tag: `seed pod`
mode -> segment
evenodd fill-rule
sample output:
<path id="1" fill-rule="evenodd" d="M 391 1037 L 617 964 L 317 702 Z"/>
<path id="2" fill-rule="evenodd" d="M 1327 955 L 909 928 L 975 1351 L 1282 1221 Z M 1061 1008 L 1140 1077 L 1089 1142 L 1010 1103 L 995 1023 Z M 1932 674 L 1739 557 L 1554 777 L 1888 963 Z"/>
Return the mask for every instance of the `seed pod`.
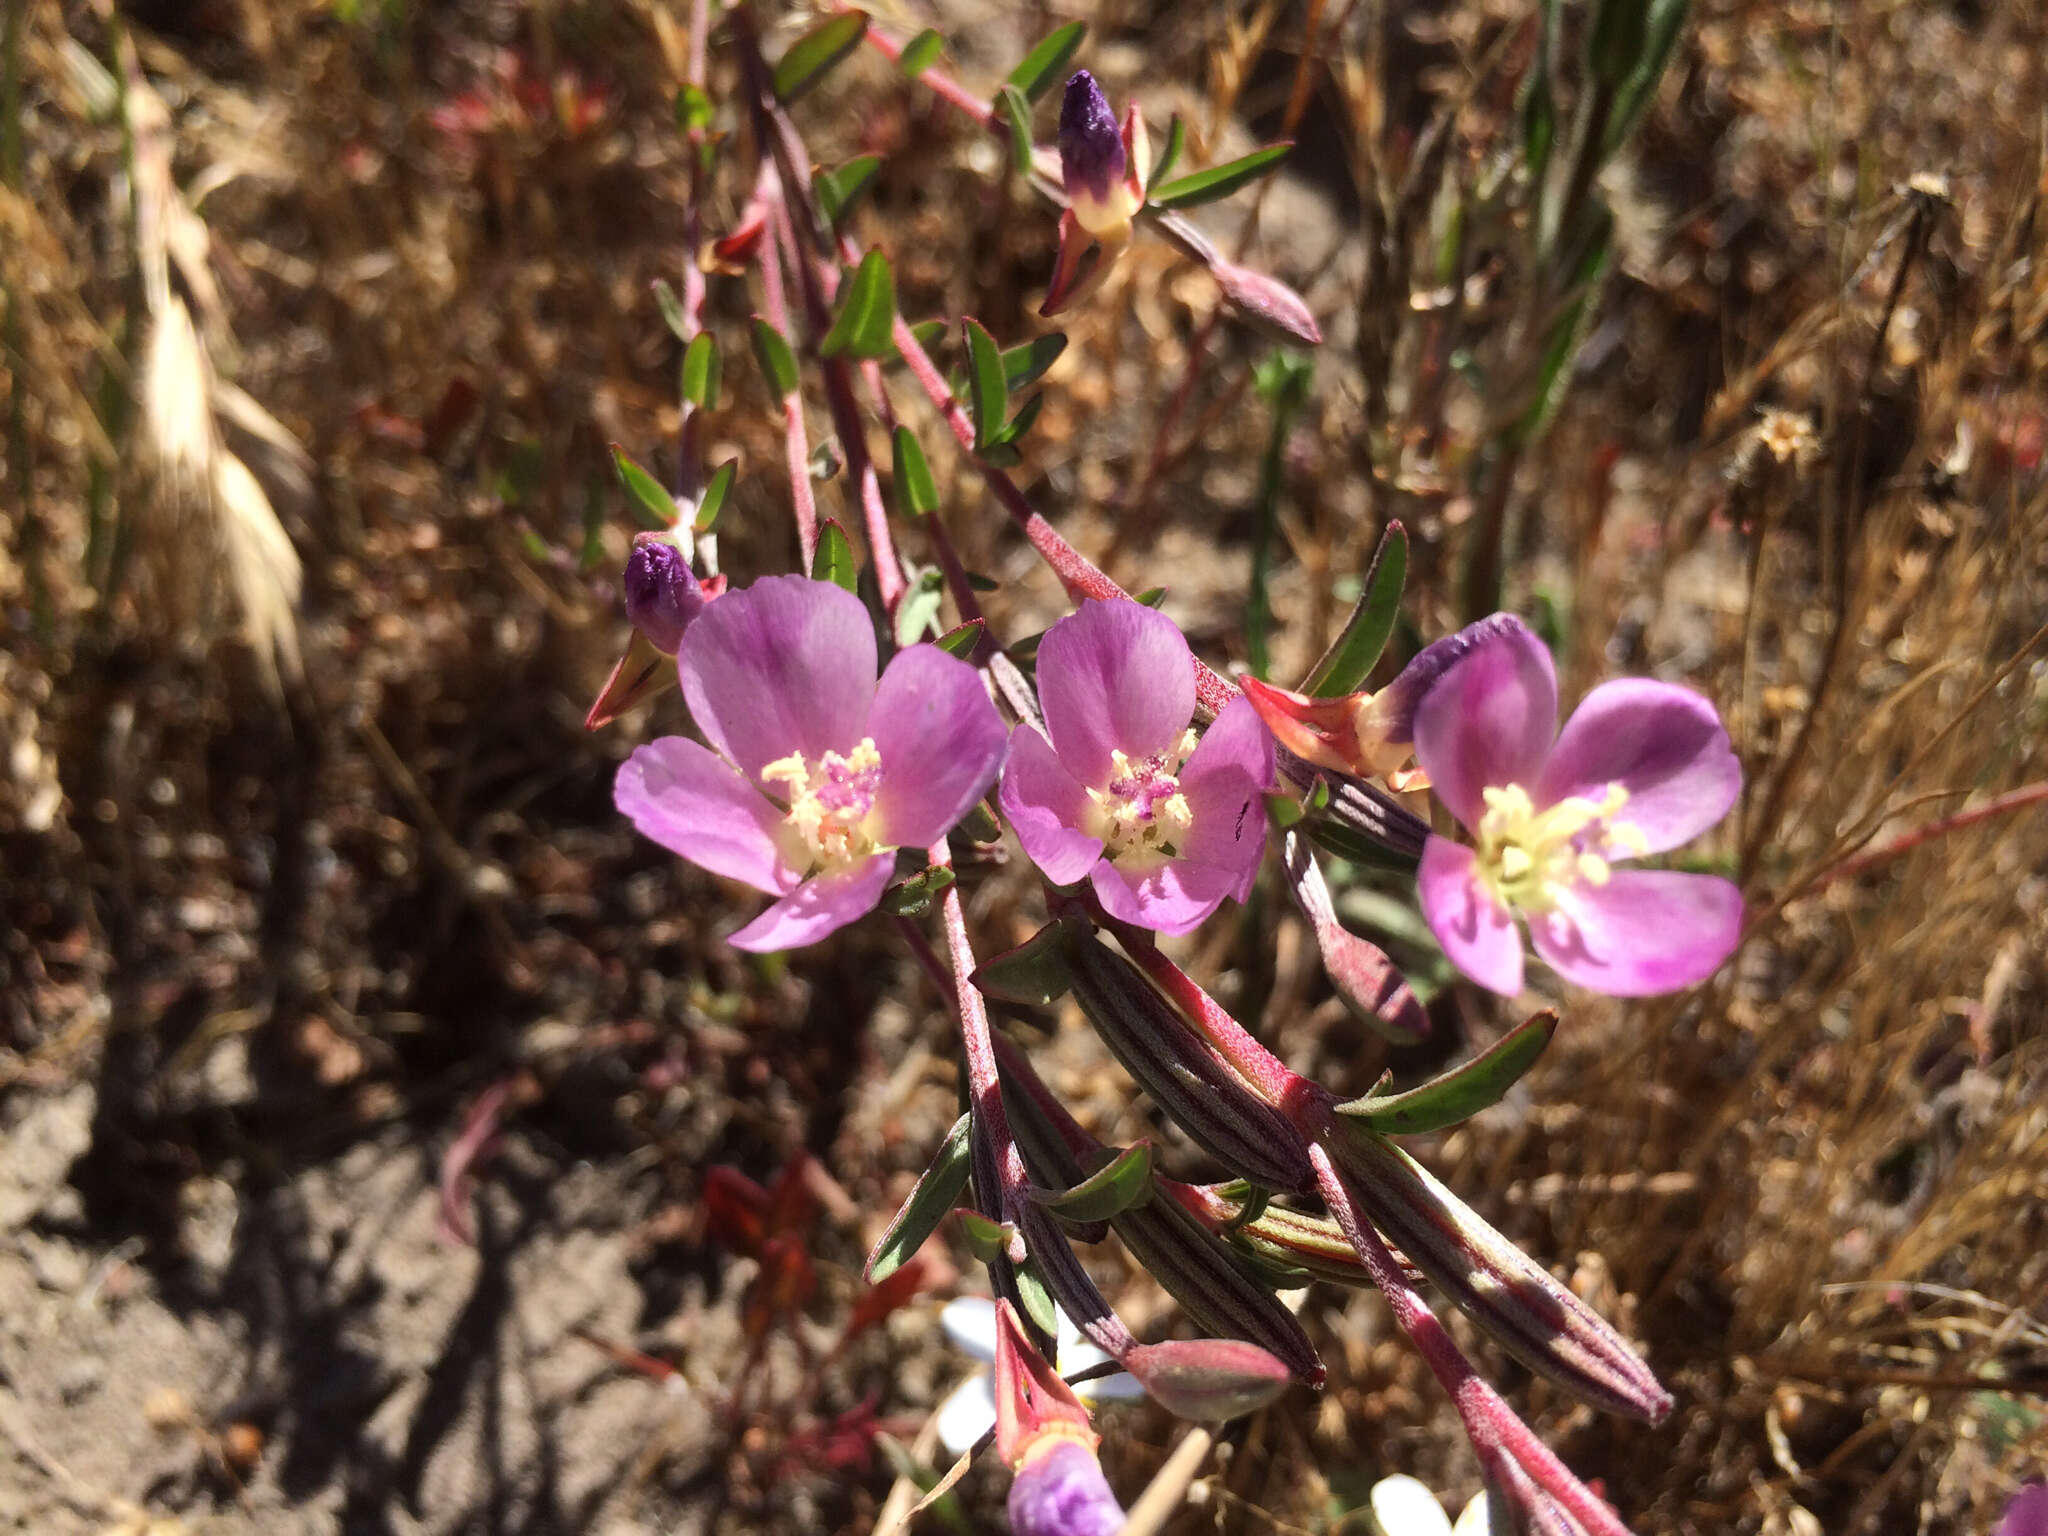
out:
<path id="1" fill-rule="evenodd" d="M 1103 1040 L 1135 1080 L 1187 1134 L 1237 1174 L 1270 1189 L 1298 1194 L 1314 1189 L 1314 1179 L 1300 1135 L 1280 1113 L 1252 1095 L 1237 1076 L 1213 1056 L 1171 1006 L 1131 964 L 1085 930 L 1068 928 L 1064 939 L 1072 969 L 1075 996 Z"/>

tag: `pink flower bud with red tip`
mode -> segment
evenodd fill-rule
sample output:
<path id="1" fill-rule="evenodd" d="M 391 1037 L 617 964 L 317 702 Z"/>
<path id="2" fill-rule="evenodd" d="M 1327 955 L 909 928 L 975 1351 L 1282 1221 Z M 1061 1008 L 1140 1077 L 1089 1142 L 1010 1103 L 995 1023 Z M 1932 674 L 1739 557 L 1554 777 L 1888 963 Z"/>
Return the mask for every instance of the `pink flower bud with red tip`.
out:
<path id="1" fill-rule="evenodd" d="M 628 619 L 655 649 L 670 657 L 677 653 L 685 626 L 702 611 L 707 598 L 683 551 L 663 534 L 648 532 L 637 535 L 622 579 Z"/>
<path id="2" fill-rule="evenodd" d="M 1142 120 L 1133 104 L 1121 129 L 1112 109 L 1091 73 L 1082 69 L 1069 79 L 1063 100 L 1058 133 L 1063 182 L 1075 219 L 1090 236 L 1110 243 L 1129 238 L 1131 222 L 1145 199 L 1138 164 Z"/>

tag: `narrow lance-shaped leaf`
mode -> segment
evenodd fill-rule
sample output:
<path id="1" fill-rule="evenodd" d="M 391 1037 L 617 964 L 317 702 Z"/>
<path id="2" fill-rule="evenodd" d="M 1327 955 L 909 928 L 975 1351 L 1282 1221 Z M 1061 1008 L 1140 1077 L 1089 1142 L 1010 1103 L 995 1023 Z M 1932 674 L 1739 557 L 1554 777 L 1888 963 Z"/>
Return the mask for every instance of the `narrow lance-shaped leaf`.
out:
<path id="1" fill-rule="evenodd" d="M 920 32 L 905 45 L 899 57 L 899 67 L 905 75 L 913 78 L 921 74 L 935 63 L 943 49 L 944 39 L 937 31 L 927 28 Z"/>
<path id="2" fill-rule="evenodd" d="M 1019 1296 L 1027 1316 L 1048 1337 L 1057 1337 L 1059 1313 L 1056 1301 L 1034 1257 L 1028 1253 L 1025 1261 L 1014 1270 Z"/>
<path id="3" fill-rule="evenodd" d="M 858 46 L 869 25 L 869 18 L 864 12 L 850 11 L 831 17 L 799 38 L 783 55 L 773 71 L 772 84 L 775 95 L 785 103 L 792 102 L 821 81 L 825 74 Z"/>
<path id="4" fill-rule="evenodd" d="M 1013 168 L 1021 175 L 1028 175 L 1032 167 L 1033 143 L 1031 106 L 1024 94 L 1014 85 L 1006 84 L 999 89 L 997 102 L 1009 128 Z"/>
<path id="5" fill-rule="evenodd" d="M 935 511 L 938 505 L 938 493 L 928 462 L 914 434 L 906 427 L 898 425 L 892 435 L 893 463 L 892 487 L 899 512 L 908 516 L 923 516 Z"/>
<path id="6" fill-rule="evenodd" d="M 715 409 L 720 394 L 722 367 L 717 341 L 707 330 L 693 338 L 687 346 L 681 368 L 681 387 L 683 395 L 695 407 L 705 410 Z"/>
<path id="7" fill-rule="evenodd" d="M 881 909 L 893 916 L 918 916 L 928 911 L 932 901 L 955 882 L 955 872 L 948 866 L 931 866 L 884 890 Z"/>
<path id="8" fill-rule="evenodd" d="M 836 226 L 873 181 L 880 164 L 880 156 L 865 155 L 848 162 L 834 171 L 816 173 L 813 179 L 821 210 L 827 219 Z"/>
<path id="9" fill-rule="evenodd" d="M 1044 398 L 1043 393 L 1031 395 L 1013 416 L 995 435 L 994 442 L 1000 445 L 1013 445 L 1021 439 L 1035 422 L 1043 406 Z"/>
<path id="10" fill-rule="evenodd" d="M 1045 374 L 1064 352 L 1069 340 L 1064 333 L 1054 332 L 1002 351 L 1002 358 L 1006 387 L 1011 394 L 1025 389 Z"/>
<path id="11" fill-rule="evenodd" d="M 934 318 L 913 323 L 910 327 L 914 339 L 920 348 L 930 355 L 944 340 L 949 328 L 946 320 Z"/>
<path id="12" fill-rule="evenodd" d="M 1558 1017 L 1550 1011 L 1533 1015 L 1476 1058 L 1408 1091 L 1384 1095 L 1373 1093 L 1339 1106 L 1339 1112 L 1376 1131 L 1391 1134 L 1419 1134 L 1455 1125 L 1500 1101 L 1541 1055 L 1555 1032 Z"/>
<path id="13" fill-rule="evenodd" d="M 893 349 L 893 323 L 897 312 L 893 272 L 887 259 L 878 250 L 866 253 L 854 275 L 847 281 L 838 314 L 818 349 L 826 357 L 882 358 Z"/>
<path id="14" fill-rule="evenodd" d="M 1013 1232 L 1008 1223 L 999 1223 L 967 1207 L 956 1207 L 955 1212 L 962 1236 L 972 1254 L 983 1263 L 994 1263 L 1008 1252 Z"/>
<path id="15" fill-rule="evenodd" d="M 674 527 L 680 517 L 673 499 L 654 477 L 629 458 L 617 444 L 611 444 L 611 450 L 615 466 L 636 518 L 650 531 L 665 531 Z"/>
<path id="16" fill-rule="evenodd" d="M 1006 420 L 1007 390 L 1001 352 L 987 331 L 971 317 L 963 319 L 962 326 L 969 353 L 969 405 L 975 431 L 974 449 L 978 453 L 989 444 L 1000 440 L 998 435 Z"/>
<path id="17" fill-rule="evenodd" d="M 797 392 L 798 376 L 795 360 L 787 341 L 775 327 L 762 317 L 756 315 L 752 320 L 752 340 L 757 359 L 764 375 L 778 399 L 783 399 Z"/>
<path id="18" fill-rule="evenodd" d="M 1292 149 L 1292 141 L 1286 141 L 1267 146 L 1239 159 L 1167 182 L 1149 191 L 1147 201 L 1150 206 L 1166 209 L 1186 208 L 1222 199 L 1267 173 Z"/>
<path id="19" fill-rule="evenodd" d="M 986 620 L 976 617 L 937 637 L 933 643 L 949 655 L 962 659 L 970 658 L 979 646 L 986 629 Z"/>
<path id="20" fill-rule="evenodd" d="M 1339 697 L 1359 690 L 1386 647 L 1397 621 L 1407 568 L 1408 540 L 1401 522 L 1389 521 L 1365 577 L 1361 596 L 1343 630 L 1304 680 L 1302 691 L 1316 697 Z"/>
<path id="21" fill-rule="evenodd" d="M 679 340 L 689 341 L 687 324 L 682 304 L 674 289 L 666 280 L 657 278 L 652 285 L 664 323 Z"/>
<path id="22" fill-rule="evenodd" d="M 852 550 L 846 534 L 836 521 L 828 519 L 822 525 L 810 575 L 816 580 L 829 581 L 850 593 L 857 590 L 857 576 Z"/>
<path id="23" fill-rule="evenodd" d="M 1633 130 L 1654 97 L 1688 15 L 1690 0 L 1648 0 L 1648 12 L 1633 68 L 1619 90 L 1610 113 L 1602 148 L 1602 159 L 1612 157 Z"/>
<path id="24" fill-rule="evenodd" d="M 943 597 L 943 577 L 938 570 L 926 570 L 915 585 L 904 592 L 899 600 L 895 618 L 895 639 L 899 647 L 906 647 L 920 642 L 935 628 Z"/>
<path id="25" fill-rule="evenodd" d="M 1036 45 L 1008 76 L 1006 83 L 1022 92 L 1027 99 L 1035 101 L 1061 79 L 1069 62 L 1085 37 L 1087 24 L 1076 21 L 1060 27 Z"/>
<path id="26" fill-rule="evenodd" d="M 1149 1142 L 1139 1142 L 1117 1154 L 1094 1173 L 1063 1191 L 1036 1190 L 1033 1197 L 1057 1215 L 1082 1223 L 1111 1218 L 1149 1200 L 1152 1194 L 1152 1148 Z"/>
<path id="27" fill-rule="evenodd" d="M 1178 112 L 1171 118 L 1162 149 L 1147 179 L 1148 189 L 1157 185 L 1169 174 L 1177 163 L 1185 147 L 1186 131 L 1184 120 Z"/>
<path id="28" fill-rule="evenodd" d="M 970 1165 L 969 1138 L 971 1115 L 962 1113 L 942 1141 L 935 1156 L 876 1245 L 864 1268 L 864 1279 L 871 1284 L 885 1279 L 913 1256 L 958 1201 L 967 1180 Z"/>
<path id="29" fill-rule="evenodd" d="M 1063 944 L 1061 925 L 1053 922 L 1019 946 L 984 960 L 969 979 L 978 990 L 991 999 L 1042 1006 L 1052 1003 L 1072 988 L 1074 978 Z"/>
<path id="30" fill-rule="evenodd" d="M 714 471 L 699 502 L 693 521 L 693 532 L 700 534 L 708 533 L 713 529 L 732 485 L 736 470 L 736 460 L 727 460 Z"/>

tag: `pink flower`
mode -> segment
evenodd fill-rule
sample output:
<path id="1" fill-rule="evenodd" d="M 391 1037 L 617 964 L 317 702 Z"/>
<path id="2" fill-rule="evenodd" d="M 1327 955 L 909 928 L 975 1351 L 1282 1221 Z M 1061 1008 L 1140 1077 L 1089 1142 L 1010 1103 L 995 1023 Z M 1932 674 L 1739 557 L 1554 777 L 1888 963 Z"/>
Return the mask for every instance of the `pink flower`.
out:
<path id="1" fill-rule="evenodd" d="M 617 774 L 614 801 L 642 833 L 702 867 L 781 898 L 730 939 L 737 948 L 766 952 L 812 943 L 872 910 L 892 876 L 897 847 L 924 849 L 946 834 L 993 782 L 1005 754 L 1005 730 L 974 669 L 928 644 L 900 650 L 878 682 L 874 625 L 859 599 L 831 584 L 786 576 L 767 578 L 705 607 L 680 635 L 679 674 L 684 697 L 711 750 L 681 736 L 663 737 L 636 750 Z"/>
<path id="2" fill-rule="evenodd" d="M 2033 1483 L 2022 1487 L 2006 1508 L 1996 1536 L 2048 1536 L 2048 1485 Z"/>
<path id="3" fill-rule="evenodd" d="M 1256 877 L 1267 830 L 1261 796 L 1274 780 L 1272 742 L 1247 700 L 1233 700 L 1199 741 L 1190 726 L 1195 700 L 1193 656 L 1173 621 L 1142 604 L 1118 600 L 1088 603 L 1047 632 L 1038 651 L 1037 678 L 1047 735 L 1025 724 L 1015 730 L 998 801 L 1031 859 L 1057 885 L 1089 878 L 1103 907 L 1119 920 L 1169 934 L 1187 933 L 1212 913 L 1225 896 L 1245 900 Z"/>
<path id="4" fill-rule="evenodd" d="M 1484 638 L 1442 673 L 1414 709 L 1416 756 L 1442 801 L 1477 839 L 1473 848 L 1433 835 L 1426 842 L 1418 878 L 1423 913 L 1451 960 L 1475 982 L 1509 996 L 1522 988 L 1523 951 L 1514 916 L 1527 921 L 1536 952 L 1565 978 L 1589 989 L 1625 997 L 1680 990 L 1713 973 L 1741 938 L 1742 902 L 1736 886 L 1718 877 L 1669 871 L 1616 869 L 1615 864 L 1683 845 L 1723 819 L 1740 790 L 1740 767 L 1712 704 L 1688 689 L 1643 679 L 1621 679 L 1593 689 L 1558 733 L 1556 683 L 1550 654 L 1520 621 L 1495 615 Z"/>
<path id="5" fill-rule="evenodd" d="M 1126 1515 L 1107 1482 L 1094 1449 L 1073 1439 L 1046 1437 L 1017 1470 L 1008 1499 L 1008 1514 L 1013 1536 L 1114 1536 L 1125 1527 Z"/>

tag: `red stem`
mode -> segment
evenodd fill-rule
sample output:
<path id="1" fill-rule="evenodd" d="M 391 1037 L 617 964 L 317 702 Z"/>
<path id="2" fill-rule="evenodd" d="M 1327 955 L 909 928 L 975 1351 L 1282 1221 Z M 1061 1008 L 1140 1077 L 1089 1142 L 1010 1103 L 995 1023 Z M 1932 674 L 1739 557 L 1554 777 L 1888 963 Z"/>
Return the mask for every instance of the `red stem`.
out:
<path id="1" fill-rule="evenodd" d="M 809 449 L 800 389 L 784 396 L 781 402 L 785 419 L 786 466 L 789 477 L 803 569 L 808 573 L 814 561 L 818 542 L 818 520 L 809 471 Z M 763 281 L 765 319 L 787 344 L 793 342 L 782 276 L 779 237 L 773 228 L 764 234 L 759 247 L 759 262 Z M 775 176 L 771 165 L 763 161 L 764 186 Z"/>
<path id="2" fill-rule="evenodd" d="M 1006 1219 L 1029 1183 L 1021 1154 L 1014 1141 L 1002 1100 L 993 1036 L 982 996 L 969 979 L 977 965 L 966 926 L 958 885 L 948 886 L 940 899 L 953 975 L 951 985 L 956 1003 L 975 1114 L 981 1129 L 997 1153 L 1002 1188 L 1000 1203 Z M 928 851 L 933 867 L 950 867 L 950 851 L 943 839 Z"/>
<path id="3" fill-rule="evenodd" d="M 1383 1240 L 1360 1213 L 1326 1148 L 1317 1142 L 1308 1151 L 1327 1205 L 1388 1303 L 1397 1321 L 1450 1396 L 1483 1463 L 1503 1455 L 1512 1457 L 1542 1489 L 1595 1536 L 1633 1536 L 1614 1511 L 1580 1481 L 1477 1373 L 1392 1257 Z"/>
<path id="4" fill-rule="evenodd" d="M 936 68 L 932 67 L 921 72 L 916 78 L 936 95 L 974 119 L 986 129 L 996 132 L 1001 126 L 991 105 Z M 865 34 L 865 40 L 893 62 L 900 61 L 904 44 L 871 24 Z"/>
<path id="5" fill-rule="evenodd" d="M 2048 782 L 2039 782 L 2018 788 L 1975 807 L 1929 821 L 1863 853 L 1843 859 L 1823 871 L 1808 885 L 1809 894 L 1839 879 L 1856 876 L 1899 857 L 1928 842 L 1971 825 L 2048 800 Z"/>
<path id="6" fill-rule="evenodd" d="M 906 364 L 1006 512 L 1062 582 L 1072 599 L 1129 600 L 1131 595 L 1078 552 L 1036 511 L 1008 474 L 973 454 L 974 430 L 963 408 L 916 338 L 909 324 L 899 316 L 894 325 L 894 339 Z M 1218 713 L 1239 694 L 1235 686 L 1197 659 L 1195 663 L 1198 702 L 1212 714 Z"/>

